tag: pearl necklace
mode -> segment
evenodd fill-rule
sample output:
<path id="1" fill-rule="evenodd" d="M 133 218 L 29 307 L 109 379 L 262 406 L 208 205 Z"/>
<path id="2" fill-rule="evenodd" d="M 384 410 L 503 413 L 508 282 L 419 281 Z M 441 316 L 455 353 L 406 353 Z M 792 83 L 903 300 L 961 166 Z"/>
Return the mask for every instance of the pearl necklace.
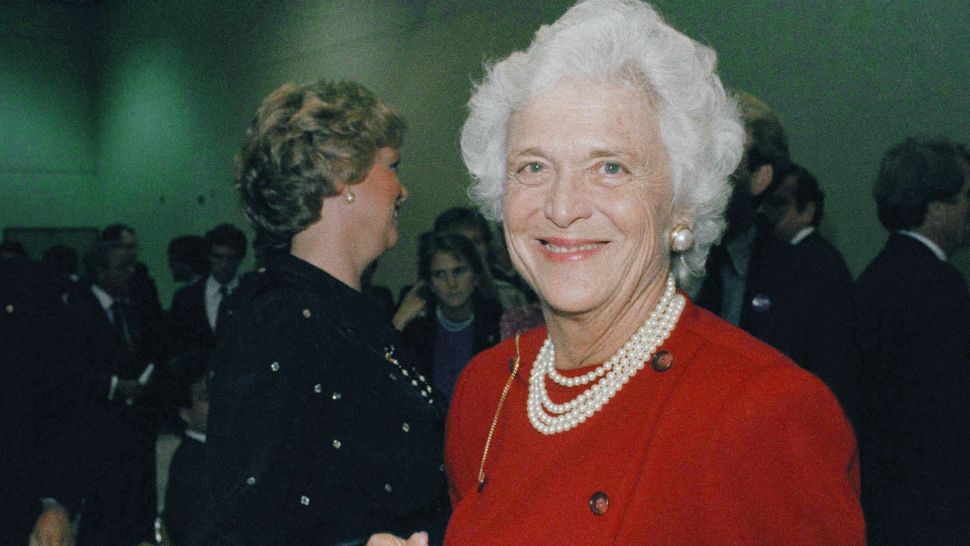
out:
<path id="1" fill-rule="evenodd" d="M 669 275 L 664 292 L 644 324 L 614 355 L 595 369 L 581 376 L 573 378 L 563 376 L 555 370 L 555 349 L 548 336 L 535 360 L 530 376 L 527 411 L 530 422 L 538 432 L 547 435 L 568 431 L 584 422 L 609 402 L 619 391 L 645 364 L 656 350 L 669 336 L 676 324 L 684 308 L 687 299 L 676 293 L 673 275 Z M 545 382 L 547 376 L 554 382 L 570 388 L 596 382 L 567 403 L 555 404 L 549 397 Z"/>
<path id="2" fill-rule="evenodd" d="M 459 332 L 465 329 L 470 325 L 471 325 L 475 318 L 474 311 L 467 319 L 460 321 L 453 321 L 447 318 L 442 311 L 440 306 L 438 306 L 435 311 L 438 322 L 445 330 L 451 333 Z"/>

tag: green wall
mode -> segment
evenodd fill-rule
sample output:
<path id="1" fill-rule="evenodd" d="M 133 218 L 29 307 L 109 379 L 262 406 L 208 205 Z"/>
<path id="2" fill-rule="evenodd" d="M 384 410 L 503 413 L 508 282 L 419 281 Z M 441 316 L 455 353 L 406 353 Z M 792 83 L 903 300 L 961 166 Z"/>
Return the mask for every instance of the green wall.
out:
<path id="1" fill-rule="evenodd" d="M 88 18 L 74 10 L 54 5 L 39 11 L 27 3 L 5 1 L 0 15 L 0 159 L 0 227 L 25 227 L 36 226 L 69 227 L 89 225 L 98 213 L 98 193 L 102 190 L 97 176 L 95 116 L 94 58 L 90 47 Z"/>
<path id="2" fill-rule="evenodd" d="M 413 279 L 416 237 L 440 210 L 465 201 L 466 176 L 456 144 L 472 82 L 481 75 L 481 62 L 526 46 L 538 24 L 553 21 L 571 1 L 351 0 L 108 0 L 93 9 L 17 0 L 0 12 L 0 126 L 6 135 L 0 144 L 0 191 L 0 224 L 7 226 L 101 225 L 118 219 L 134 225 L 142 242 L 143 257 L 156 276 L 166 304 L 173 288 L 165 262 L 165 244 L 176 235 L 202 232 L 222 220 L 243 224 L 231 186 L 232 157 L 261 98 L 285 81 L 346 78 L 360 80 L 403 113 L 411 125 L 402 152 L 401 176 L 412 195 L 402 217 L 402 242 L 383 258 L 376 280 L 395 288 Z M 869 189 L 883 150 L 908 134 L 938 132 L 963 141 L 970 140 L 967 109 L 958 103 L 970 85 L 965 34 L 970 18 L 963 0 L 941 0 L 931 3 L 852 0 L 848 2 L 665 0 L 657 7 L 674 25 L 719 50 L 722 77 L 728 85 L 758 94 L 778 110 L 789 131 L 794 158 L 816 173 L 829 197 L 824 230 L 845 253 L 851 268 L 858 273 L 882 245 L 885 235 L 875 217 Z M 954 260 L 970 273 L 970 254 Z"/>

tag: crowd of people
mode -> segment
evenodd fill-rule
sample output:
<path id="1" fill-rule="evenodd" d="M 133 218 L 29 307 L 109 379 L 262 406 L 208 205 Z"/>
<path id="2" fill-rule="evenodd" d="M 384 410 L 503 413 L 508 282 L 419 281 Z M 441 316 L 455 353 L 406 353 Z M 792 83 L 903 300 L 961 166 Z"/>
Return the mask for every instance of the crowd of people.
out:
<path id="1" fill-rule="evenodd" d="M 58 244 L 34 263 L 12 242 L 1 248 L 0 401 L 11 436 L 1 449 L 6 499 L 0 517 L 3 544 L 334 544 L 338 545 L 527 544 L 960 544 L 970 541 L 970 426 L 970 295 L 965 277 L 947 260 L 970 241 L 970 151 L 943 137 L 910 137 L 886 151 L 873 187 L 876 214 L 889 233 L 887 245 L 855 281 L 838 250 L 820 232 L 826 197 L 816 176 L 795 161 L 781 120 L 766 103 L 747 93 L 725 91 L 717 75 L 715 53 L 669 26 L 651 7 L 637 0 L 586 0 L 540 31 L 528 48 L 491 65 L 474 91 L 460 141 L 477 206 L 445 209 L 418 239 L 417 278 L 396 297 L 372 281 L 379 256 L 399 240 L 397 216 L 409 193 L 396 174 L 406 124 L 398 113 L 357 82 L 286 84 L 267 97 L 256 113 L 237 159 L 236 184 L 254 232 L 255 270 L 239 270 L 250 245 L 244 231 L 230 224 L 174 239 L 167 249 L 171 274 L 182 286 L 164 310 L 130 225 L 108 225 L 79 262 L 76 251 Z M 183 436 L 169 467 L 164 507 L 156 500 L 156 439 L 173 430 Z"/>

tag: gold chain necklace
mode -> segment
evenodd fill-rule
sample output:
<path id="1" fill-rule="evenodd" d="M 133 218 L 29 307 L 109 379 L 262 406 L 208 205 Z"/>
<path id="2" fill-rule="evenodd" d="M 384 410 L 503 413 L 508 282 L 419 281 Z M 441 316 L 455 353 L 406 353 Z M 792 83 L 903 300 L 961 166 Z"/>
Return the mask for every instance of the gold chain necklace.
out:
<path id="1" fill-rule="evenodd" d="M 516 376 L 520 363 L 520 353 L 519 342 L 520 334 L 516 334 L 515 339 L 515 350 L 516 354 L 510 375 L 503 389 L 500 400 L 492 421 L 483 453 L 480 464 L 478 476 L 478 493 L 482 492 L 486 483 L 486 478 L 484 470 L 486 460 L 497 424 L 506 398 L 511 386 L 512 382 Z"/>

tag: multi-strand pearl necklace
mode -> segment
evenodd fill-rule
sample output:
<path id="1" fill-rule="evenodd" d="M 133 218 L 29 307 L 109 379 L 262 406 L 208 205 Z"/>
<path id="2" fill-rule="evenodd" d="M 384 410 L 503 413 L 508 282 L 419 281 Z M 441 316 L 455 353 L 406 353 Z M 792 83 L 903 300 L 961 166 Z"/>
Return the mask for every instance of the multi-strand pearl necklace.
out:
<path id="1" fill-rule="evenodd" d="M 669 336 L 676 324 L 684 308 L 686 300 L 682 295 L 676 293 L 674 278 L 670 274 L 663 294 L 642 326 L 617 352 L 601 365 L 581 376 L 572 378 L 563 376 L 555 370 L 555 349 L 548 336 L 537 356 L 531 372 L 527 406 L 528 417 L 534 428 L 542 434 L 549 435 L 571 430 L 588 419 L 613 398 L 617 393 L 646 363 L 654 352 Z M 549 397 L 545 382 L 546 377 L 559 385 L 570 387 L 593 384 L 571 400 L 562 404 L 555 404 Z"/>

